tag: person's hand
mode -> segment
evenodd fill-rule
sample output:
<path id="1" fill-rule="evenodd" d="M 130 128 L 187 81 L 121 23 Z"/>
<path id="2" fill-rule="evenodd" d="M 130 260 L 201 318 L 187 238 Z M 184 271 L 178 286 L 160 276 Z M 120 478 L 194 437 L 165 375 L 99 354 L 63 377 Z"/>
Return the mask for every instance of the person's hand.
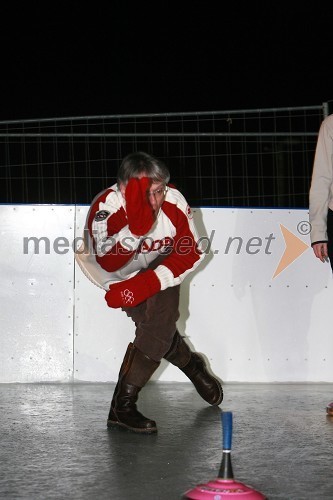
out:
<path id="1" fill-rule="evenodd" d="M 115 308 L 126 307 L 134 307 L 160 291 L 161 284 L 157 276 L 154 271 L 149 270 L 138 274 L 134 277 L 124 281 L 110 285 L 109 290 L 105 295 L 105 299 L 109 307 Z"/>
<path id="2" fill-rule="evenodd" d="M 154 213 L 148 199 L 148 190 L 152 181 L 146 177 L 139 178 L 132 178 L 128 181 L 125 192 L 126 210 L 130 232 L 137 236 L 142 236 L 148 233 L 154 222 Z"/>
<path id="3" fill-rule="evenodd" d="M 322 262 L 327 261 L 328 257 L 328 247 L 327 242 L 320 242 L 312 245 L 313 250 L 316 257 L 320 259 Z"/>

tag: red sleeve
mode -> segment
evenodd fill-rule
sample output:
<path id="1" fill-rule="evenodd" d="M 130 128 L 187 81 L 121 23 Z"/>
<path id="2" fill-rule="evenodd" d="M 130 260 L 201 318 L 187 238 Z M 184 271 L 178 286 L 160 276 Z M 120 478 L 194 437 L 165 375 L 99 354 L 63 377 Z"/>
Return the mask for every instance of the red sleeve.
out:
<path id="1" fill-rule="evenodd" d="M 91 206 L 88 216 L 88 228 L 96 257 L 96 261 L 100 264 L 103 269 L 109 272 L 113 272 L 124 266 L 131 258 L 136 250 L 130 250 L 122 245 L 121 240 L 118 235 L 122 230 L 126 231 L 128 223 L 125 211 L 123 207 L 110 207 L 110 210 L 104 209 L 100 211 L 101 203 L 104 207 L 108 205 L 107 198 L 114 191 L 111 189 L 107 189 L 95 198 Z M 102 249 L 105 245 L 105 250 Z"/>
<path id="2" fill-rule="evenodd" d="M 164 260 L 162 265 L 168 268 L 172 273 L 175 278 L 192 269 L 200 258 L 202 252 L 199 250 L 195 235 L 190 226 L 191 219 L 181 210 L 174 204 L 165 201 L 162 208 L 176 229 L 176 234 L 174 238 L 174 243 L 172 251 Z"/>

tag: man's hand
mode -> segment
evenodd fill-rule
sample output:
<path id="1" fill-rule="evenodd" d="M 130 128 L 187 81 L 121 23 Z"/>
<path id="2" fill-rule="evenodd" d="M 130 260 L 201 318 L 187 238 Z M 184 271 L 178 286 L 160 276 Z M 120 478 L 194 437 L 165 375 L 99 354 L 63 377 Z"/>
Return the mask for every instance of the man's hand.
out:
<path id="1" fill-rule="evenodd" d="M 132 178 L 128 181 L 125 192 L 126 210 L 130 231 L 137 236 L 142 236 L 148 233 L 154 222 L 154 217 L 153 210 L 149 202 L 147 193 L 152 181 L 148 177 L 143 177 L 140 179 L 136 178 Z"/>
<path id="2" fill-rule="evenodd" d="M 161 284 L 157 276 L 154 271 L 149 270 L 138 274 L 136 276 L 125 281 L 110 285 L 109 290 L 105 295 L 105 299 L 109 307 L 115 308 L 126 307 L 134 307 L 160 291 Z"/>
<path id="3" fill-rule="evenodd" d="M 320 259 L 322 262 L 327 261 L 328 257 L 328 247 L 327 242 L 320 242 L 312 245 L 313 250 L 316 257 Z"/>

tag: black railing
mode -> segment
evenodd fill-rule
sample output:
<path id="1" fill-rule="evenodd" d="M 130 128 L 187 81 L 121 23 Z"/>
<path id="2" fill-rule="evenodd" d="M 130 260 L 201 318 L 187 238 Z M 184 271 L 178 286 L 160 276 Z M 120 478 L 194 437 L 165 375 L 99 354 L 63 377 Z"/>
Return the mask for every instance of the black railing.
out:
<path id="1" fill-rule="evenodd" d="M 122 158 L 128 153 L 139 150 L 145 151 L 165 160 L 171 170 L 171 182 L 181 189 L 192 206 L 287 207 L 308 207 L 308 194 L 314 154 L 320 123 L 328 113 L 327 103 L 322 105 L 292 108 L 274 108 L 258 110 L 239 110 L 189 113 L 175 113 L 57 118 L 0 122 L 0 202 L 5 203 L 24 203 L 89 204 L 96 193 L 115 182 L 117 170 Z"/>

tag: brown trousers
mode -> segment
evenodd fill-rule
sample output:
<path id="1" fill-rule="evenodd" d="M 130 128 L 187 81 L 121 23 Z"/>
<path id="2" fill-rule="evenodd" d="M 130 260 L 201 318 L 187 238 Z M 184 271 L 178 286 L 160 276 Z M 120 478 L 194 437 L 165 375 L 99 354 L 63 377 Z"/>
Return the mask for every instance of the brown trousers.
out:
<path id="1" fill-rule="evenodd" d="M 155 361 L 159 362 L 168 351 L 170 349 L 174 335 L 176 331 L 176 323 L 179 317 L 179 302 L 180 286 L 171 287 L 159 292 L 134 308 L 123 308 L 127 315 L 133 320 L 136 325 L 135 339 L 133 343 L 139 350 Z"/>
<path id="2" fill-rule="evenodd" d="M 179 318 L 179 307 L 180 285 L 171 287 L 159 292 L 134 308 L 121 308 L 133 321 L 136 326 L 134 345 L 142 352 L 155 361 L 159 362 L 171 347 L 172 341 L 177 328 L 176 323 Z M 153 270 L 164 261 L 165 256 L 161 255 L 147 267 Z"/>

